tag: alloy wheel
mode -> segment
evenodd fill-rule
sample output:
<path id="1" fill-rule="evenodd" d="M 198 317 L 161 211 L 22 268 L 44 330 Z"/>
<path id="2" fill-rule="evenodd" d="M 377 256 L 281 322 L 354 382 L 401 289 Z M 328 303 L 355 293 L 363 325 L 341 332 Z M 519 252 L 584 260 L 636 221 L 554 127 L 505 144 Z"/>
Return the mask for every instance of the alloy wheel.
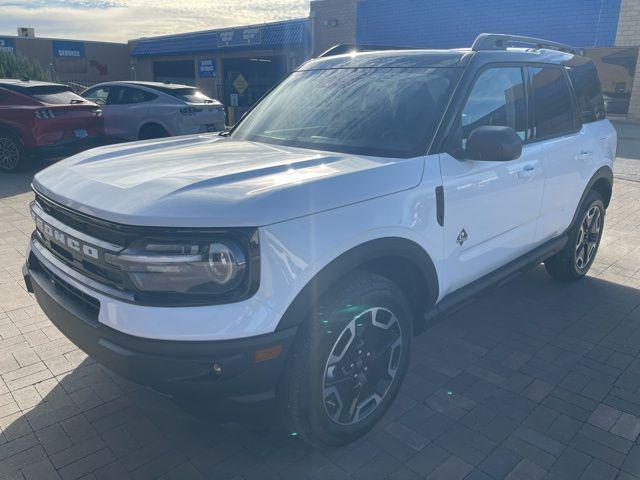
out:
<path id="1" fill-rule="evenodd" d="M 14 141 L 9 138 L 4 137 L 0 137 L 0 169 L 9 171 L 14 170 L 18 167 L 20 160 L 20 153 L 18 147 Z"/>
<path id="2" fill-rule="evenodd" d="M 588 266 L 594 255 L 597 247 L 601 232 L 601 224 L 602 217 L 601 212 L 597 205 L 592 205 L 588 210 L 582 220 L 575 247 L 575 262 L 576 266 L 579 270 L 583 270 Z"/>
<path id="3" fill-rule="evenodd" d="M 372 307 L 354 317 L 342 331 L 333 345 L 325 366 L 323 382 L 323 403 L 326 413 L 333 422 L 342 425 L 353 425 L 360 422 L 374 412 L 384 399 L 395 379 L 399 369 L 402 350 L 403 338 L 402 328 L 395 314 L 388 309 L 380 307 Z"/>

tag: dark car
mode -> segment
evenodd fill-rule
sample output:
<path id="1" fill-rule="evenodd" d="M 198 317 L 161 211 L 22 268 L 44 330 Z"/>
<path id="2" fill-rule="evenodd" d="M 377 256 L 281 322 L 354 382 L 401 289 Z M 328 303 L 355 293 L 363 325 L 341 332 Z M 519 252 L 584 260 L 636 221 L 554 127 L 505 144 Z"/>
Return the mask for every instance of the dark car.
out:
<path id="1" fill-rule="evenodd" d="M 9 172 L 17 171 L 25 167 L 33 156 L 48 157 L 67 155 L 101 143 L 104 138 L 104 130 L 101 108 L 94 103 L 86 100 L 76 94 L 66 85 L 26 80 L 0 79 L 0 171 Z"/>

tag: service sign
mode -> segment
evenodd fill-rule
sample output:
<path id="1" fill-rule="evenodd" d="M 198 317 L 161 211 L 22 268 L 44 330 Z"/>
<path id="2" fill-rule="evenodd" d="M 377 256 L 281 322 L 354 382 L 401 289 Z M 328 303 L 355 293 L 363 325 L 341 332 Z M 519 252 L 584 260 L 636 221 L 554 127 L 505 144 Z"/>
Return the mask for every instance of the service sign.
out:
<path id="1" fill-rule="evenodd" d="M 0 37 L 0 51 L 6 52 L 11 54 L 15 53 L 15 42 L 13 38 L 4 37 Z"/>
<path id="2" fill-rule="evenodd" d="M 216 76 L 216 59 L 207 58 L 209 59 L 199 59 L 199 78 L 212 78 Z"/>
<path id="3" fill-rule="evenodd" d="M 236 29 L 220 32 L 218 35 L 218 47 L 226 47 L 241 46 L 261 44 L 261 27 L 251 27 L 247 28 Z"/>
<path id="4" fill-rule="evenodd" d="M 68 41 L 62 41 L 55 40 L 53 43 L 53 50 L 54 56 L 61 58 L 85 58 L 85 47 L 84 42 Z"/>

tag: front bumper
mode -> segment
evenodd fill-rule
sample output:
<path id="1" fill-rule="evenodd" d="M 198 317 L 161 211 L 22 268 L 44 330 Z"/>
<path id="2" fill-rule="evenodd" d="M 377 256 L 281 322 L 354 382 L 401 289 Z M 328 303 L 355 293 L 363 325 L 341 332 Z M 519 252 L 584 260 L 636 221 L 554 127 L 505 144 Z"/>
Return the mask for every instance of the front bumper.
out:
<path id="1" fill-rule="evenodd" d="M 23 271 L 26 286 L 35 296 L 42 309 L 58 329 L 77 346 L 116 373 L 132 381 L 171 395 L 208 396 L 234 404 L 251 404 L 273 401 L 288 352 L 296 333 L 295 328 L 242 339 L 207 341 L 184 341 L 156 340 L 125 334 L 103 324 L 98 321 L 100 302 L 54 274 L 31 252 Z M 214 373 L 214 362 L 221 367 L 222 373 Z"/>

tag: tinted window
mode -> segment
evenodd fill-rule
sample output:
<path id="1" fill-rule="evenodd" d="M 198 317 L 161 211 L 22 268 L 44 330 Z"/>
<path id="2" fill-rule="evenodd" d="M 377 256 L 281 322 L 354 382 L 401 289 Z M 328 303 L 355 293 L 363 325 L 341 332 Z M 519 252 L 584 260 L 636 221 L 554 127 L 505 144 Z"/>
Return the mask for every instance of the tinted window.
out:
<path id="1" fill-rule="evenodd" d="M 189 103 L 214 103 L 214 100 L 210 98 L 199 90 L 195 88 L 185 88 L 183 89 L 167 89 L 166 92 L 173 96 L 182 100 Z"/>
<path id="2" fill-rule="evenodd" d="M 408 157 L 424 153 L 434 133 L 459 73 L 456 68 L 342 68 L 338 69 L 299 71 L 292 74 L 257 105 L 232 134 L 233 138 L 319 149 L 375 155 Z"/>
<path id="3" fill-rule="evenodd" d="M 573 107 L 573 100 L 565 76 L 560 68 L 545 68 L 531 67 L 533 90 L 534 134 L 536 138 L 543 138 L 568 133 L 574 130 Z"/>
<path id="4" fill-rule="evenodd" d="M 569 68 L 569 72 L 576 96 L 579 110 L 579 116 L 583 124 L 604 118 L 604 101 L 598 76 L 594 63 L 588 62 L 582 65 Z"/>
<path id="5" fill-rule="evenodd" d="M 140 103 L 152 100 L 158 97 L 154 94 L 139 89 L 131 88 L 123 88 L 118 103 L 130 104 L 133 103 Z"/>
<path id="6" fill-rule="evenodd" d="M 110 88 L 108 87 L 100 87 L 88 90 L 83 93 L 83 97 L 96 103 L 100 105 L 106 104 L 109 96 Z"/>
<path id="7" fill-rule="evenodd" d="M 53 104 L 62 104 L 83 103 L 84 99 L 73 92 L 70 88 L 63 86 L 39 86 L 37 87 L 32 87 L 25 89 L 23 93 L 31 97 L 44 103 Z"/>
<path id="8" fill-rule="evenodd" d="M 471 91 L 462 112 L 461 119 L 463 143 L 472 131 L 478 127 L 487 125 L 498 126 L 507 126 L 513 128 L 524 141 L 526 134 L 526 101 L 523 76 L 521 68 L 515 67 L 502 67 L 487 70 L 481 73 Z"/>

